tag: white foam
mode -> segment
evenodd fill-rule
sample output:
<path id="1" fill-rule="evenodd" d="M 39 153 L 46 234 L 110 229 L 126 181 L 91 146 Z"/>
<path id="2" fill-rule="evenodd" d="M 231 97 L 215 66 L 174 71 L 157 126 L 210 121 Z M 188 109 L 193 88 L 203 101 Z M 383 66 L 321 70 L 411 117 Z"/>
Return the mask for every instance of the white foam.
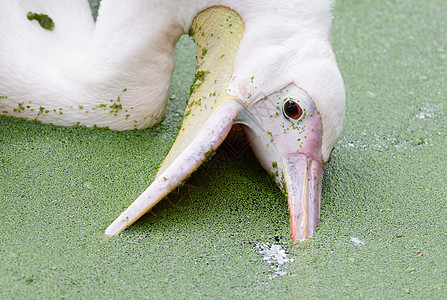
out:
<path id="1" fill-rule="evenodd" d="M 427 119 L 432 118 L 436 116 L 435 111 L 438 111 L 439 109 L 439 107 L 435 106 L 431 106 L 429 107 L 424 107 L 420 108 L 420 113 L 416 115 L 417 118 L 422 119 Z"/>
<path id="2" fill-rule="evenodd" d="M 365 243 L 359 239 L 355 237 L 352 237 L 350 238 L 351 242 L 352 242 L 357 245 L 361 245 Z"/>
<path id="3" fill-rule="evenodd" d="M 271 279 L 279 276 L 283 276 L 289 274 L 280 268 L 286 263 L 293 262 L 293 259 L 289 258 L 286 253 L 284 249 L 282 249 L 282 245 L 275 244 L 270 246 L 266 244 L 261 245 L 257 244 L 254 246 L 263 257 L 264 261 L 269 263 L 272 270 L 271 274 L 269 274 L 269 278 Z"/>

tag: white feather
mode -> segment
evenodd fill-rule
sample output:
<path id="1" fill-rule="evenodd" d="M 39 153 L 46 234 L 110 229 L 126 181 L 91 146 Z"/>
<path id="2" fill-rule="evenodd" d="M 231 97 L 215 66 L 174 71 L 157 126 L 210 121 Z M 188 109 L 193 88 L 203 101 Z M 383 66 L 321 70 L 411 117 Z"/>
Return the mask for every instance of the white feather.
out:
<path id="1" fill-rule="evenodd" d="M 232 8 L 243 18 L 245 31 L 233 68 L 233 80 L 228 88 L 227 93 L 242 99 L 250 94 L 252 98 L 265 96 L 279 90 L 293 82 L 308 93 L 314 101 L 322 117 L 323 123 L 323 156 L 326 161 L 341 131 L 344 116 L 345 98 L 343 82 L 330 44 L 331 0 L 255 1 L 217 0 L 206 1 L 180 0 L 165 1 L 133 0 L 102 0 L 96 25 L 93 21 L 87 1 L 71 0 L 0 0 L 0 95 L 9 97 L 0 99 L 0 113 L 60 125 L 106 126 L 118 130 L 149 127 L 161 121 L 164 115 L 175 58 L 175 45 L 181 35 L 187 32 L 195 16 L 207 7 L 221 5 Z M 51 32 L 40 27 L 36 21 L 30 21 L 25 17 L 28 11 L 47 14 L 55 21 L 55 29 Z"/>

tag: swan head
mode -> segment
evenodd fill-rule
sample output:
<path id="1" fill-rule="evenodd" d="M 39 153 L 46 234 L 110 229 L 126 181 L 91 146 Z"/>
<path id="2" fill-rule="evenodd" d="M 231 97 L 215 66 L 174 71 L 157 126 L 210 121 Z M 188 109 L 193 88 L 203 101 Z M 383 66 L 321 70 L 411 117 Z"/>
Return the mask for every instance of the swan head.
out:
<path id="1" fill-rule="evenodd" d="M 279 30 L 280 34 L 293 37 L 285 39 L 272 33 L 275 28 L 266 28 L 264 24 L 245 19 L 245 25 L 237 12 L 224 7 L 215 7 L 203 11 L 195 18 L 190 32 L 197 46 L 198 68 L 180 130 L 175 142 L 160 168 L 155 180 L 141 196 L 106 229 L 106 235 L 115 235 L 128 227 L 189 176 L 222 143 L 234 124 L 241 124 L 256 156 L 265 169 L 270 173 L 287 196 L 289 207 L 292 241 L 305 240 L 314 233 L 319 222 L 322 181 L 324 168 L 332 149 L 340 134 L 343 125 L 345 101 L 344 85 L 330 45 L 328 28 L 324 26 L 322 30 L 301 28 L 303 34 L 293 34 L 293 26 L 284 25 L 284 30 Z"/>

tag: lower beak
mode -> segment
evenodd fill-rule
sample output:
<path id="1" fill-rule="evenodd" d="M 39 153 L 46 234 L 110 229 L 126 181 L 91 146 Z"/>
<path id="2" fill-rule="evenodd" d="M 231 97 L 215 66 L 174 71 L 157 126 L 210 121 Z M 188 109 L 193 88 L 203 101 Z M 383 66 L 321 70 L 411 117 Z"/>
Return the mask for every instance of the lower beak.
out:
<path id="1" fill-rule="evenodd" d="M 193 172 L 224 140 L 231 128 L 236 117 L 243 108 L 241 104 L 227 96 L 226 92 L 233 74 L 233 67 L 237 52 L 244 30 L 242 19 L 232 10 L 221 7 L 215 7 L 203 11 L 196 16 L 191 27 L 191 34 L 197 46 L 197 72 L 191 90 L 190 98 L 187 104 L 181 128 L 175 142 L 160 168 L 155 180 L 105 231 L 105 235 L 114 235 L 121 232 L 137 220 L 175 188 Z M 230 21 L 229 26 L 222 26 Z"/>
<path id="2" fill-rule="evenodd" d="M 322 163 L 314 160 L 303 154 L 284 155 L 283 160 L 285 187 L 288 197 L 288 202 L 290 218 L 292 241 L 294 243 L 304 240 L 311 236 L 316 231 L 320 216 L 321 191 L 322 187 L 322 180 L 324 167 Z"/>
<path id="3" fill-rule="evenodd" d="M 201 129 L 189 140 L 187 144 L 177 147 L 184 139 L 180 138 L 178 144 L 177 142 L 165 160 L 155 180 L 105 231 L 105 234 L 111 236 L 115 235 L 123 231 L 137 220 L 160 201 L 198 168 L 205 159 L 209 157 L 222 142 L 230 131 L 236 117 L 242 108 L 242 105 L 230 98 L 224 98 L 220 104 L 204 123 L 202 123 Z M 181 133 L 178 137 L 182 137 Z"/>

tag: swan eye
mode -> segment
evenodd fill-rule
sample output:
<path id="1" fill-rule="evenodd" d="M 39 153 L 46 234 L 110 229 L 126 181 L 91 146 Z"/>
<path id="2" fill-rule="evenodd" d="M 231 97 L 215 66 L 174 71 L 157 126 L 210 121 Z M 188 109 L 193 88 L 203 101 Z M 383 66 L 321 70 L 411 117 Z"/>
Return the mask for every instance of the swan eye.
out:
<path id="1" fill-rule="evenodd" d="M 303 112 L 302 108 L 294 101 L 289 99 L 290 100 L 285 101 L 283 107 L 283 112 L 286 117 L 296 120 L 300 118 L 302 116 Z"/>

